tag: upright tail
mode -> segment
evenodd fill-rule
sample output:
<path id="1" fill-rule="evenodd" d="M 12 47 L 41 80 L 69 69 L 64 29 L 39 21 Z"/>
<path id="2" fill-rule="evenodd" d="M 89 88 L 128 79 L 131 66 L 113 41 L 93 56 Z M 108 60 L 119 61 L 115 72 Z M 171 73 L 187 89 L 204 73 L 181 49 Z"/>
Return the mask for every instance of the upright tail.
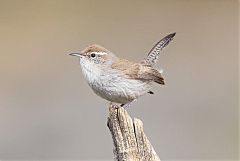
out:
<path id="1" fill-rule="evenodd" d="M 155 65 L 158 59 L 158 57 L 162 49 L 166 46 L 167 46 L 170 41 L 173 40 L 173 36 L 174 37 L 176 33 L 175 32 L 173 33 L 168 35 L 162 39 L 152 48 L 148 54 L 147 58 L 146 58 L 140 63 L 148 65 L 153 66 Z"/>

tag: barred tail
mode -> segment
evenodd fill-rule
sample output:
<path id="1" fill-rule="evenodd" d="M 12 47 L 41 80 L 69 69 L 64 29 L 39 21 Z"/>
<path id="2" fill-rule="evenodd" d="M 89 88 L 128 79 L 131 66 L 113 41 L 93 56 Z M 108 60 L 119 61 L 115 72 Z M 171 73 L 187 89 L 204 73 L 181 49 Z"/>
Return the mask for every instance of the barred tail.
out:
<path id="1" fill-rule="evenodd" d="M 166 46 L 167 46 L 170 41 L 173 40 L 173 36 L 174 37 L 176 33 L 175 32 L 173 33 L 168 35 L 162 39 L 152 48 L 148 54 L 147 58 L 146 58 L 140 63 L 152 66 L 155 65 L 158 59 L 158 57 L 162 49 Z"/>

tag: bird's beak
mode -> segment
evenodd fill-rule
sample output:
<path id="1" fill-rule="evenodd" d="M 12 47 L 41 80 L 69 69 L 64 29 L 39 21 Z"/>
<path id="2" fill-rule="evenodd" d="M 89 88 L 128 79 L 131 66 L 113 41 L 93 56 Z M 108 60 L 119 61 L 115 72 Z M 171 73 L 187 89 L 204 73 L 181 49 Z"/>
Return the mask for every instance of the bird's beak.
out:
<path id="1" fill-rule="evenodd" d="M 80 57 L 84 56 L 84 54 L 80 53 L 71 53 L 68 55 Z"/>

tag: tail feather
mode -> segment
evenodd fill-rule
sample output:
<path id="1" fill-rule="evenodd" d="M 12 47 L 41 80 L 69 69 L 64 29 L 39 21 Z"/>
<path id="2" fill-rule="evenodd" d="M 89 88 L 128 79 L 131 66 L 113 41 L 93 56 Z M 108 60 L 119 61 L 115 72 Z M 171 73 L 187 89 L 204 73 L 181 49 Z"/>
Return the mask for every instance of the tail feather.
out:
<path id="1" fill-rule="evenodd" d="M 175 32 L 173 33 L 168 35 L 162 39 L 152 48 L 148 54 L 147 58 L 142 61 L 141 63 L 143 64 L 152 66 L 155 65 L 158 59 L 159 54 L 163 48 L 167 46 L 172 39 L 173 41 L 173 37 L 174 37 L 176 33 Z"/>

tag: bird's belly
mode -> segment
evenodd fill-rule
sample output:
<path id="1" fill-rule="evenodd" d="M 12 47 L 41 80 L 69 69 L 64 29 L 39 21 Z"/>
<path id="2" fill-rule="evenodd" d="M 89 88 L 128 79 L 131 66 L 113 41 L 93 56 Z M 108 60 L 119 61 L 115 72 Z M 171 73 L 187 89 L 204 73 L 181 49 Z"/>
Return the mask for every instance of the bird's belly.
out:
<path id="1" fill-rule="evenodd" d="M 90 85 L 95 93 L 103 98 L 112 102 L 121 103 L 125 104 L 126 103 L 130 102 L 133 100 L 146 93 L 151 89 L 151 83 L 149 82 L 144 82 L 140 80 L 129 79 L 122 77 L 110 77 L 112 78 L 97 79 L 100 81 L 96 81 Z"/>

